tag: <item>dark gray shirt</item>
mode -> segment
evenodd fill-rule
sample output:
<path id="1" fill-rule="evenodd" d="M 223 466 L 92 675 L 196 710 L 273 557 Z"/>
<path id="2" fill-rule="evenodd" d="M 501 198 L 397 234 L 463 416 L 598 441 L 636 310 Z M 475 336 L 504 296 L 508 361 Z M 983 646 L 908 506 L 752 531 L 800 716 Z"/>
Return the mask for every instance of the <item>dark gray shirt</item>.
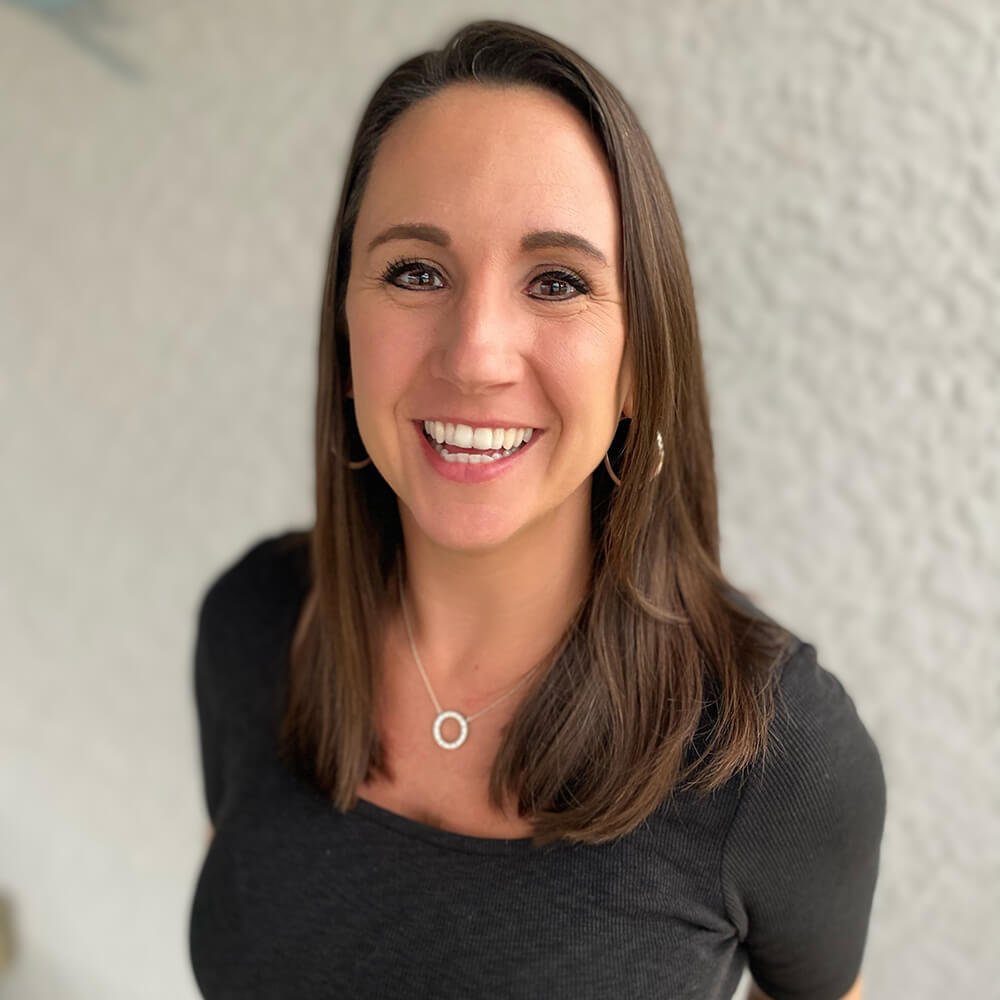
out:
<path id="1" fill-rule="evenodd" d="M 763 763 L 706 798 L 684 793 L 668 798 L 642 826 L 612 844 L 531 846 L 530 840 L 485 839 L 440 830 L 365 802 L 344 815 L 302 775 L 278 761 L 276 740 L 293 628 L 309 583 L 307 536 L 288 532 L 256 543 L 212 582 L 201 603 L 193 667 L 207 808 L 216 831 L 200 872 L 190 911 L 190 954 L 198 985 L 207 1000 L 267 998 L 568 998 L 731 998 L 746 963 L 763 989 L 777 1000 L 833 1000 L 845 994 L 859 973 L 876 878 L 885 810 L 885 785 L 879 754 L 841 683 L 817 663 L 814 646 L 798 641 L 783 670 L 771 751 Z"/>

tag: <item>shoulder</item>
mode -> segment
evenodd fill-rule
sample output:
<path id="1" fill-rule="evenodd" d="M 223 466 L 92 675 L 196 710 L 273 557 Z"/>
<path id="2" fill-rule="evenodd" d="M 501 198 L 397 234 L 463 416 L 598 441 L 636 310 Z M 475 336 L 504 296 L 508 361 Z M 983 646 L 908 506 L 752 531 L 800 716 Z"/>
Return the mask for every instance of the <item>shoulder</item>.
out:
<path id="1" fill-rule="evenodd" d="M 238 696 L 253 664 L 266 666 L 279 657 L 282 644 L 287 641 L 310 581 L 308 531 L 289 531 L 259 538 L 228 561 L 211 577 L 203 592 L 198 613 L 195 666 L 197 678 L 206 690 L 217 692 L 217 697 Z"/>
<path id="2" fill-rule="evenodd" d="M 223 647 L 239 641 L 240 636 L 266 623 L 283 604 L 288 604 L 303 592 L 308 582 L 308 531 L 289 531 L 260 537 L 225 563 L 210 579 L 203 592 L 199 612 L 199 629 L 212 647 Z"/>
<path id="3" fill-rule="evenodd" d="M 761 762 L 757 780 L 763 794 L 788 796 L 787 786 L 800 790 L 811 787 L 813 799 L 821 799 L 826 793 L 835 798 L 854 793 L 870 798 L 884 792 L 884 780 L 879 752 L 859 714 L 854 700 L 836 675 L 820 664 L 815 647 L 798 639 L 781 668 L 776 693 L 776 705 L 768 750 Z"/>
<path id="4" fill-rule="evenodd" d="M 854 700 L 837 675 L 820 663 L 816 648 L 766 614 L 744 593 L 734 588 L 727 592 L 727 599 L 751 618 L 777 627 L 786 637 L 785 647 L 774 669 L 775 712 L 769 726 L 766 753 L 739 777 L 740 799 L 733 832 L 747 831 L 753 837 L 753 827 L 786 821 L 807 838 L 828 823 L 863 820 L 880 833 L 885 804 L 885 783 L 879 751 L 858 711 Z"/>
<path id="5" fill-rule="evenodd" d="M 288 532 L 259 539 L 236 555 L 212 576 L 200 598 L 194 656 L 193 684 L 199 724 L 206 805 L 213 824 L 218 824 L 235 769 L 262 745 L 261 739 L 274 715 L 275 681 L 280 678 L 283 621 L 292 616 L 297 594 L 307 588 L 308 533 Z"/>
<path id="6" fill-rule="evenodd" d="M 798 640 L 780 670 L 776 694 L 776 708 L 766 753 L 742 778 L 741 795 L 726 844 L 724 869 L 732 897 L 761 907 L 764 901 L 793 910 L 793 899 L 805 885 L 817 890 L 856 879 L 873 886 L 885 816 L 886 788 L 880 753 L 852 698 L 836 675 L 819 663 L 814 645 Z"/>
<path id="7" fill-rule="evenodd" d="M 840 998 L 850 988 L 860 968 L 878 870 L 887 791 L 879 751 L 839 678 L 819 664 L 814 646 L 799 640 L 781 669 L 768 752 L 743 777 L 741 791 L 723 851 L 722 885 L 727 911 L 746 949 L 754 978 L 768 994 L 799 998 Z"/>
<path id="8" fill-rule="evenodd" d="M 818 786 L 831 785 L 837 778 L 846 779 L 852 774 L 872 780 L 877 786 L 882 778 L 879 752 L 859 714 L 854 700 L 837 675 L 819 662 L 816 647 L 767 614 L 744 592 L 730 586 L 726 592 L 726 600 L 746 615 L 748 621 L 767 625 L 783 637 L 780 652 L 775 646 L 775 658 L 768 672 L 775 695 L 775 712 L 768 728 L 767 752 L 736 780 L 744 798 L 749 794 L 780 795 L 782 790 L 815 782 Z"/>

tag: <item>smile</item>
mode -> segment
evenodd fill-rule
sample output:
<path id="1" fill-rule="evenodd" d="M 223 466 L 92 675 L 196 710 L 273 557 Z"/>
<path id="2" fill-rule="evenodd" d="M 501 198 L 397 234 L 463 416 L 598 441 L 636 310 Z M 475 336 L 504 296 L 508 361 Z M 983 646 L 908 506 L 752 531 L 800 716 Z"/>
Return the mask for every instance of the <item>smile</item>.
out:
<path id="1" fill-rule="evenodd" d="M 468 484 L 490 481 L 510 469 L 540 436 L 541 432 L 531 428 L 472 428 L 468 425 L 447 423 L 439 421 L 414 421 L 428 459 L 435 470 L 446 479 Z"/>
<path id="2" fill-rule="evenodd" d="M 527 427 L 495 428 L 483 427 L 473 428 L 467 424 L 425 420 L 423 426 L 425 436 L 438 454 L 448 462 L 474 464 L 497 461 L 512 455 L 532 439 L 533 428 Z"/>

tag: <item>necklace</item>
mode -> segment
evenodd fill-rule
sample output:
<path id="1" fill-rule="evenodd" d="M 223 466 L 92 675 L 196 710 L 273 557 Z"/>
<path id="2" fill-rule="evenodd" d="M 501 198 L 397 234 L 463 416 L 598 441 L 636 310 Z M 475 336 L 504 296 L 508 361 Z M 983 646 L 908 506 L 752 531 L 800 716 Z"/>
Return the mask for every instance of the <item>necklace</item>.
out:
<path id="1" fill-rule="evenodd" d="M 450 750 L 457 749 L 466 741 L 468 734 L 468 724 L 494 707 L 512 694 L 536 671 L 537 665 L 529 671 L 511 688 L 488 706 L 468 716 L 454 710 L 443 710 L 434 692 L 417 651 L 406 608 L 403 592 L 402 573 L 400 568 L 398 576 L 400 604 L 413 658 L 437 713 L 432 730 L 433 736 L 438 745 L 444 749 Z M 459 732 L 455 739 L 449 741 L 443 736 L 442 727 L 447 720 L 454 720 L 459 725 Z"/>

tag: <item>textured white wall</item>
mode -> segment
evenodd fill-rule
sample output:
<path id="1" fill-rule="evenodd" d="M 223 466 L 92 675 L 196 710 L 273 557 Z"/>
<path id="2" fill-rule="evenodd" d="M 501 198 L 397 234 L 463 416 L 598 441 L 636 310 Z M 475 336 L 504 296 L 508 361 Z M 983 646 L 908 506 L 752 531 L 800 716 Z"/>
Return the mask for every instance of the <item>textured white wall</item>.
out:
<path id="1" fill-rule="evenodd" d="M 564 38 L 604 70 L 635 104 L 666 165 L 689 240 L 712 389 L 727 570 L 771 613 L 818 646 L 822 662 L 843 679 L 881 748 L 889 782 L 889 818 L 865 972 L 870 997 L 990 996 L 998 978 L 998 756 L 1000 368 L 1000 143 L 1000 4 L 986 0 L 623 2 L 389 3 L 7 0 L 0 4 L 0 565 L 0 889 L 15 911 L 16 963 L 0 981 L 2 997 L 175 1000 L 196 994 L 187 962 L 185 921 L 205 832 L 189 676 L 195 603 L 208 577 L 258 535 L 310 521 L 314 346 L 325 245 L 351 129 L 375 83 L 390 66 L 475 16 L 508 16 Z"/>

